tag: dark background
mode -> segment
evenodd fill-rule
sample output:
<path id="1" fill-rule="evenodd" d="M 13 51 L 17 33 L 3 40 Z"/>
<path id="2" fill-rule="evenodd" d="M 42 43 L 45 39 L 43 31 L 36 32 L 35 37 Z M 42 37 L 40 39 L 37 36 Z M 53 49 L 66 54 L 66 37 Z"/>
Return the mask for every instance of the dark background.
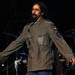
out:
<path id="1" fill-rule="evenodd" d="M 29 22 L 29 19 L 31 15 L 31 11 L 32 3 L 35 1 L 41 1 L 45 2 L 49 9 L 49 16 L 51 21 L 54 22 L 59 31 L 63 36 L 66 41 L 73 49 L 74 51 L 74 35 L 75 31 L 74 33 L 75 29 L 74 31 L 75 25 L 75 10 L 74 12 L 75 6 L 73 5 L 75 5 L 73 1 L 71 0 L 0 0 L 0 51 L 4 50 L 11 42 L 11 41 L 15 40 L 18 35 L 19 37 L 20 32 L 21 33 L 24 26 L 25 25 Z M 71 36 L 66 36 L 69 35 Z"/>

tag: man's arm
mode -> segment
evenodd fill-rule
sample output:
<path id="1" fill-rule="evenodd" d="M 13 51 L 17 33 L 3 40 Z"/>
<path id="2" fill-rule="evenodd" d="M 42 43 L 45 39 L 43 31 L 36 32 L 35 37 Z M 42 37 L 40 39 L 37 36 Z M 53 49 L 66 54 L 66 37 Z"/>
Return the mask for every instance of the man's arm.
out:
<path id="1" fill-rule="evenodd" d="M 54 43 L 60 52 L 66 59 L 68 62 L 69 62 L 74 56 L 71 49 L 70 48 L 66 42 L 63 38 L 61 34 L 57 31 L 57 29 L 52 22 L 51 22 L 48 28 L 48 32 Z"/>
<path id="2" fill-rule="evenodd" d="M 27 28 L 24 27 L 23 31 L 18 38 L 9 45 L 6 49 L 1 52 L 0 53 L 0 61 L 2 61 L 6 60 L 7 56 L 21 48 L 24 44 L 26 36 L 26 32 L 25 29 Z"/>

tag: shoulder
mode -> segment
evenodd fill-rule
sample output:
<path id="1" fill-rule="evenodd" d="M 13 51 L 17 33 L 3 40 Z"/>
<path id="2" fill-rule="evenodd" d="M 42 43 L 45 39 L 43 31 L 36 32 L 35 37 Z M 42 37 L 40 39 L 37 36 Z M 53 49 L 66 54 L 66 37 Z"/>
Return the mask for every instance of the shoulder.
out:
<path id="1" fill-rule="evenodd" d="M 30 26 L 30 23 L 26 24 L 23 28 L 24 33 L 26 31 L 27 31 Z"/>
<path id="2" fill-rule="evenodd" d="M 44 18 L 44 23 L 49 24 L 54 24 L 51 20 L 45 19 Z"/>
<path id="3" fill-rule="evenodd" d="M 24 30 L 25 29 L 29 28 L 32 23 L 28 23 L 24 26 Z"/>
<path id="4" fill-rule="evenodd" d="M 46 26 L 50 27 L 48 28 L 56 29 L 56 27 L 52 21 L 50 20 L 48 20 L 44 19 L 44 24 L 45 22 Z"/>

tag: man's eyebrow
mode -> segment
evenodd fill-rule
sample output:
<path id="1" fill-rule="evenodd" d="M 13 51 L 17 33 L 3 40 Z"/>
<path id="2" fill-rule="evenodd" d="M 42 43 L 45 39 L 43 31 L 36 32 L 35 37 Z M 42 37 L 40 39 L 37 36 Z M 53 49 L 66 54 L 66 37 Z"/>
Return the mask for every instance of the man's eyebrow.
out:
<path id="1" fill-rule="evenodd" d="M 32 10 L 40 10 L 38 8 L 34 8 L 36 9 L 32 8 Z"/>

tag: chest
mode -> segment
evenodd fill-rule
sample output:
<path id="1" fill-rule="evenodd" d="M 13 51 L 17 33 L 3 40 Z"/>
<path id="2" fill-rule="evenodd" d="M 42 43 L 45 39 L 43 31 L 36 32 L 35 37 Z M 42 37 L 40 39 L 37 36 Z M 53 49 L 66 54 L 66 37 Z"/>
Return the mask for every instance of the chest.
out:
<path id="1" fill-rule="evenodd" d="M 47 34 L 47 30 L 45 25 L 35 25 L 33 26 L 28 28 L 28 33 L 27 31 L 28 35 L 28 39 L 30 37 L 38 38 L 40 36 L 46 36 Z"/>

